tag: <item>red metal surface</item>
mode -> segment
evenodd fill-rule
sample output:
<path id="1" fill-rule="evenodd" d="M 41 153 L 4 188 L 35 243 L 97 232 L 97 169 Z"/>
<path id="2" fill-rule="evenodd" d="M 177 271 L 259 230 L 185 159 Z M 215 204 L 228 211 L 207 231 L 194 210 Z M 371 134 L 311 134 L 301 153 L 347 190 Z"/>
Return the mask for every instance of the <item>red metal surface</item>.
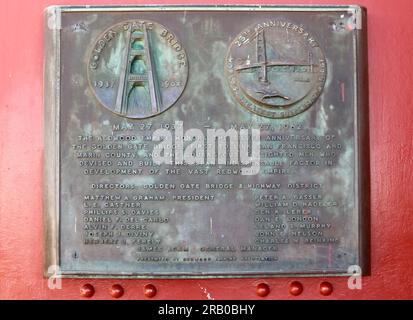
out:
<path id="1" fill-rule="evenodd" d="M 119 284 L 124 288 L 124 294 L 120 299 L 147 299 L 144 294 L 144 286 L 152 283 L 158 291 L 154 299 L 380 299 L 392 299 L 413 298 L 413 164 L 413 72 L 413 29 L 410 24 L 413 11 L 413 0 L 358 0 L 359 4 L 366 6 L 369 11 L 370 120 L 372 194 L 371 233 L 371 251 L 372 275 L 363 279 L 363 290 L 348 290 L 347 279 L 298 279 L 303 284 L 303 293 L 299 296 L 290 295 L 290 283 L 297 279 L 213 280 L 156 280 L 152 281 L 136 280 L 121 281 L 101 280 L 63 280 L 63 290 L 48 290 L 47 281 L 42 278 L 43 240 L 42 211 L 43 115 L 42 97 L 43 53 L 43 8 L 53 4 L 121 4 L 125 1 L 90 1 L 2 0 L 0 15 L 0 175 L 0 299 L 86 299 L 80 295 L 81 286 L 90 283 L 95 288 L 93 299 L 113 299 L 110 294 L 113 285 Z M 287 3 L 318 4 L 353 4 L 353 1 L 341 0 L 292 1 Z M 268 296 L 261 298 L 257 296 L 257 286 L 261 283 L 269 284 L 271 290 Z M 335 290 L 327 297 L 321 294 L 321 282 L 328 280 Z M 184 1 L 179 3 L 208 3 L 204 1 Z M 278 1 L 261 1 L 261 3 L 278 3 Z M 136 1 L 132 4 L 141 4 L 145 1 Z M 248 0 L 237 3 L 251 3 Z"/>

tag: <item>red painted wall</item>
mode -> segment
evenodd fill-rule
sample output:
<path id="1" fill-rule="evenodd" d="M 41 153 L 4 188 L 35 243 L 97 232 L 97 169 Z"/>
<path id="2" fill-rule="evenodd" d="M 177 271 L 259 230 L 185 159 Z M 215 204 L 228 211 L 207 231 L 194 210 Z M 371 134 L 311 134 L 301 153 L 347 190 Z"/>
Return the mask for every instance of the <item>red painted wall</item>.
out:
<path id="1" fill-rule="evenodd" d="M 111 298 L 108 291 L 114 283 L 120 283 L 125 289 L 124 299 L 144 299 L 143 286 L 151 282 L 158 287 L 158 294 L 155 299 L 205 299 L 209 296 L 216 299 L 256 299 L 256 284 L 264 282 L 271 286 L 271 294 L 265 299 L 298 299 L 289 294 L 289 283 L 295 279 L 227 280 L 158 280 L 152 281 L 134 280 L 122 281 L 100 280 L 63 280 L 63 290 L 48 290 L 47 281 L 42 278 L 43 242 L 42 209 L 43 117 L 42 93 L 43 59 L 43 11 L 46 6 L 54 4 L 121 4 L 125 1 L 43 0 L 0 0 L 0 6 L 0 193 L 0 299 L 80 299 L 79 290 L 84 283 L 91 283 L 96 289 L 95 299 Z M 370 94 L 371 197 L 371 251 L 372 275 L 363 279 L 363 288 L 360 292 L 347 289 L 347 279 L 339 278 L 328 279 L 334 286 L 333 294 L 326 298 L 320 294 L 319 285 L 324 279 L 300 279 L 305 289 L 299 298 L 310 299 L 413 299 L 413 183 L 413 30 L 411 19 L 413 12 L 413 0 L 358 0 L 359 4 L 368 7 Z M 330 0 L 302 1 L 288 0 L 289 3 L 313 4 L 355 4 L 347 0 Z M 208 4 L 206 1 L 181 1 L 174 3 Z M 144 4 L 144 1 L 135 1 L 130 4 Z M 280 1 L 260 1 L 275 4 Z M 249 4 L 251 0 L 236 2 Z M 219 1 L 209 0 L 210 5 Z"/>

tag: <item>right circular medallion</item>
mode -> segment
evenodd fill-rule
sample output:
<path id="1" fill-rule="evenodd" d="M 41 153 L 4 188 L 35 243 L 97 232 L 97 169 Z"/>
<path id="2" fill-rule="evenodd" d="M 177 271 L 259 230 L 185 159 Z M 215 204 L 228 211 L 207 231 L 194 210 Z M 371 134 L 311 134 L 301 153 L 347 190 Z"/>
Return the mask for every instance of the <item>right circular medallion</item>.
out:
<path id="1" fill-rule="evenodd" d="M 319 97 L 324 88 L 327 74 L 327 67 L 324 54 L 315 38 L 300 25 L 285 21 L 271 20 L 254 25 L 242 31 L 231 44 L 227 55 L 225 64 L 226 76 L 231 90 L 239 103 L 249 110 L 261 116 L 276 119 L 281 119 L 295 116 L 309 109 Z"/>

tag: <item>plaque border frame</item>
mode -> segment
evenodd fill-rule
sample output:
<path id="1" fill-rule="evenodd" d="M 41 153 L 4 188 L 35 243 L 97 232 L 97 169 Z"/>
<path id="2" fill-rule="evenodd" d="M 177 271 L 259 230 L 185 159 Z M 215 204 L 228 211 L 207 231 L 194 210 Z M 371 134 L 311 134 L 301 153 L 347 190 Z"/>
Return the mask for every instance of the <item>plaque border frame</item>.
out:
<path id="1" fill-rule="evenodd" d="M 173 5 L 161 6 L 155 5 L 135 6 L 131 5 L 107 6 L 51 6 L 46 8 L 44 12 L 45 23 L 44 30 L 45 37 L 44 44 L 45 55 L 44 66 L 44 141 L 45 145 L 44 154 L 43 185 L 44 189 L 43 200 L 44 242 L 44 270 L 43 274 L 46 279 L 55 276 L 63 278 L 84 279 L 227 279 L 244 278 L 285 278 L 292 277 L 296 278 L 315 277 L 348 277 L 355 274 L 349 273 L 278 273 L 256 272 L 237 274 L 216 274 L 212 273 L 195 275 L 182 273 L 172 273 L 168 275 L 144 274 L 130 274 L 77 273 L 61 272 L 59 268 L 60 258 L 60 169 L 60 90 L 61 80 L 60 73 L 61 61 L 60 46 L 61 14 L 69 12 L 114 12 L 155 11 L 159 12 L 170 11 L 252 11 L 261 12 L 265 11 L 284 12 L 352 12 L 355 17 L 354 56 L 354 86 L 355 90 L 354 101 L 355 115 L 354 119 L 355 161 L 355 206 L 358 211 L 358 254 L 357 259 L 363 272 L 363 276 L 370 275 L 371 270 L 370 259 L 370 172 L 368 68 L 367 33 L 367 8 L 357 5 Z"/>

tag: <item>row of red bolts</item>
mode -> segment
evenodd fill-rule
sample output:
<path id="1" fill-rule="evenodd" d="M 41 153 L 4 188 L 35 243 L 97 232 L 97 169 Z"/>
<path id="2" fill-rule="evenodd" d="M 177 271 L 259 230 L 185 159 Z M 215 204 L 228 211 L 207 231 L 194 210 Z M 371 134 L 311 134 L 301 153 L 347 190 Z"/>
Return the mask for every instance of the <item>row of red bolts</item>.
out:
<path id="1" fill-rule="evenodd" d="M 304 290 L 304 288 L 301 282 L 295 281 L 290 284 L 289 289 L 290 294 L 294 296 L 298 296 L 302 294 Z M 264 283 L 260 283 L 257 287 L 256 292 L 259 297 L 265 297 L 269 295 L 271 291 L 269 285 Z M 320 285 L 319 290 L 321 295 L 326 296 L 327 296 L 331 295 L 333 291 L 333 287 L 331 283 L 327 282 L 322 282 Z"/>
<path id="2" fill-rule="evenodd" d="M 304 288 L 301 282 L 295 281 L 290 284 L 289 289 L 290 294 L 294 296 L 298 296 L 302 294 Z M 270 294 L 271 290 L 269 285 L 264 283 L 257 284 L 256 293 L 259 297 L 266 297 Z M 90 284 L 84 284 L 80 290 L 80 294 L 82 297 L 89 298 L 93 297 L 95 293 L 94 287 Z M 117 284 L 112 286 L 109 292 L 112 297 L 117 299 L 121 298 L 124 294 L 124 288 L 120 285 Z M 322 282 L 319 288 L 321 295 L 326 296 L 331 295 L 333 291 L 333 287 L 331 283 L 327 282 Z M 149 284 L 144 287 L 144 293 L 145 297 L 150 298 L 154 298 L 157 293 L 157 289 L 153 284 Z"/>
<path id="3" fill-rule="evenodd" d="M 81 287 L 80 291 L 80 295 L 85 298 L 91 298 L 95 295 L 95 291 L 94 287 L 90 284 L 86 284 Z M 121 298 L 124 294 L 124 290 L 122 286 L 118 284 L 117 284 L 115 285 L 114 285 L 110 288 L 109 293 L 113 298 L 117 299 Z M 144 287 L 144 295 L 148 298 L 153 298 L 157 295 L 157 290 L 155 286 L 150 284 L 145 286 Z"/>

